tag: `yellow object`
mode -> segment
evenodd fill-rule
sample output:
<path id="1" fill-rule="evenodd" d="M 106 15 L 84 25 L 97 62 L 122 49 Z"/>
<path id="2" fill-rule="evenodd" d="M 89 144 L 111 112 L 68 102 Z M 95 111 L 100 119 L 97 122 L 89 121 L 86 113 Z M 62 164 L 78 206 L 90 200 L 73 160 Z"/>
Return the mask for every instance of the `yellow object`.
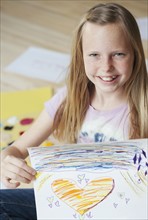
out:
<path id="1" fill-rule="evenodd" d="M 21 120 L 28 119 L 35 120 L 44 107 L 44 102 L 48 100 L 52 97 L 53 93 L 53 89 L 50 87 L 44 87 L 42 88 L 37 88 L 29 90 L 12 92 L 2 92 L 1 95 L 1 115 L 0 113 L 1 121 L 1 125 L 0 129 L 1 137 L 0 145 L 1 147 L 5 147 L 15 140 L 24 132 L 30 127 L 31 123 L 29 125 L 29 123 L 24 125 L 20 123 Z M 51 143 L 46 143 L 46 147 L 47 146 L 51 145 Z M 12 130 L 8 128 L 13 127 Z"/>
<path id="2" fill-rule="evenodd" d="M 52 190 L 56 196 L 71 207 L 81 215 L 83 215 L 90 210 L 95 206 L 105 199 L 107 198 L 107 197 L 112 191 L 114 187 L 114 179 L 110 177 L 100 177 L 102 178 L 92 180 L 83 188 L 79 187 L 75 181 L 70 180 L 62 178 L 63 179 L 56 179 L 51 185 Z"/>
<path id="3" fill-rule="evenodd" d="M 50 87 L 42 87 L 44 88 L 39 88 L 28 90 L 19 91 L 13 92 L 2 92 L 1 95 L 1 120 L 4 119 L 5 119 L 11 116 L 17 116 L 21 114 L 21 115 L 28 114 L 41 111 L 43 109 L 43 105 L 46 100 L 47 100 L 52 96 L 53 92 L 52 88 Z"/>
<path id="4" fill-rule="evenodd" d="M 53 146 L 55 144 L 52 142 L 47 140 L 43 142 L 42 145 L 42 146 L 47 147 Z"/>

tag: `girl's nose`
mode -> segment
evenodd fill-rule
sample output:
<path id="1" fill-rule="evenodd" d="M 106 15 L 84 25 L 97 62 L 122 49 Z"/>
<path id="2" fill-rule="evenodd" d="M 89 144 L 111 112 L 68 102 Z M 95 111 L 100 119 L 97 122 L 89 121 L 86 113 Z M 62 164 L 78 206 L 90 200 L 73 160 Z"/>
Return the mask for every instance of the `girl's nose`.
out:
<path id="1" fill-rule="evenodd" d="M 100 65 L 101 65 L 100 68 L 101 66 L 101 71 L 106 72 L 108 72 L 113 69 L 113 64 L 111 58 L 112 57 L 102 57 Z"/>

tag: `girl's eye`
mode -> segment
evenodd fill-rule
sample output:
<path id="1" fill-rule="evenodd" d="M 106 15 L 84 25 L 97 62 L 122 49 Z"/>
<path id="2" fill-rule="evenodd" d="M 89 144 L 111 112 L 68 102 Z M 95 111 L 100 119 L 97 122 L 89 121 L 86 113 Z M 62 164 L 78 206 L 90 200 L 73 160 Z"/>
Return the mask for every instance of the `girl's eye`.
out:
<path id="1" fill-rule="evenodd" d="M 122 57 L 126 55 L 123 53 L 115 53 L 114 56 L 118 57 Z"/>
<path id="2" fill-rule="evenodd" d="M 93 57 L 100 56 L 98 54 L 94 53 L 92 54 L 88 55 L 90 56 Z"/>

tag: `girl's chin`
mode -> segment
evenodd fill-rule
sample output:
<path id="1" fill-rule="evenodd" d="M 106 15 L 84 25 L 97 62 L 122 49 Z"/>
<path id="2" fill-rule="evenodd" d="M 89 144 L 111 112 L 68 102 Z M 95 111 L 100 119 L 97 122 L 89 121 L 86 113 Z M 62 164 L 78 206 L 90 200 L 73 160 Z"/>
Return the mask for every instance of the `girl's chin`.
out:
<path id="1" fill-rule="evenodd" d="M 110 86 L 104 86 L 97 84 L 95 84 L 95 86 L 97 90 L 98 91 L 102 93 L 107 93 L 109 95 L 113 93 L 120 92 L 120 90 L 123 91 L 123 88 L 121 87 L 116 86 L 118 85 L 114 86 L 110 87 L 112 86 L 108 87 Z"/>

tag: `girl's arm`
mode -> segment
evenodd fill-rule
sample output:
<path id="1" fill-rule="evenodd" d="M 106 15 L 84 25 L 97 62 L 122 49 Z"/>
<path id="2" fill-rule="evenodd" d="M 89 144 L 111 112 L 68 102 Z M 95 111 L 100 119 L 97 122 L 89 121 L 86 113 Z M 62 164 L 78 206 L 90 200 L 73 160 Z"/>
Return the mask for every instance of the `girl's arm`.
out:
<path id="1" fill-rule="evenodd" d="M 1 179 L 4 184 L 9 188 L 15 188 L 19 186 L 21 182 L 25 183 L 29 183 L 35 178 L 35 174 L 36 174 L 35 170 L 27 165 L 25 160 L 24 160 L 28 155 L 27 147 L 31 147 L 38 146 L 51 134 L 51 130 L 53 122 L 53 121 L 49 116 L 45 109 L 44 109 L 36 120 L 32 125 L 23 135 L 10 146 L 5 149 L 1 151 Z"/>

